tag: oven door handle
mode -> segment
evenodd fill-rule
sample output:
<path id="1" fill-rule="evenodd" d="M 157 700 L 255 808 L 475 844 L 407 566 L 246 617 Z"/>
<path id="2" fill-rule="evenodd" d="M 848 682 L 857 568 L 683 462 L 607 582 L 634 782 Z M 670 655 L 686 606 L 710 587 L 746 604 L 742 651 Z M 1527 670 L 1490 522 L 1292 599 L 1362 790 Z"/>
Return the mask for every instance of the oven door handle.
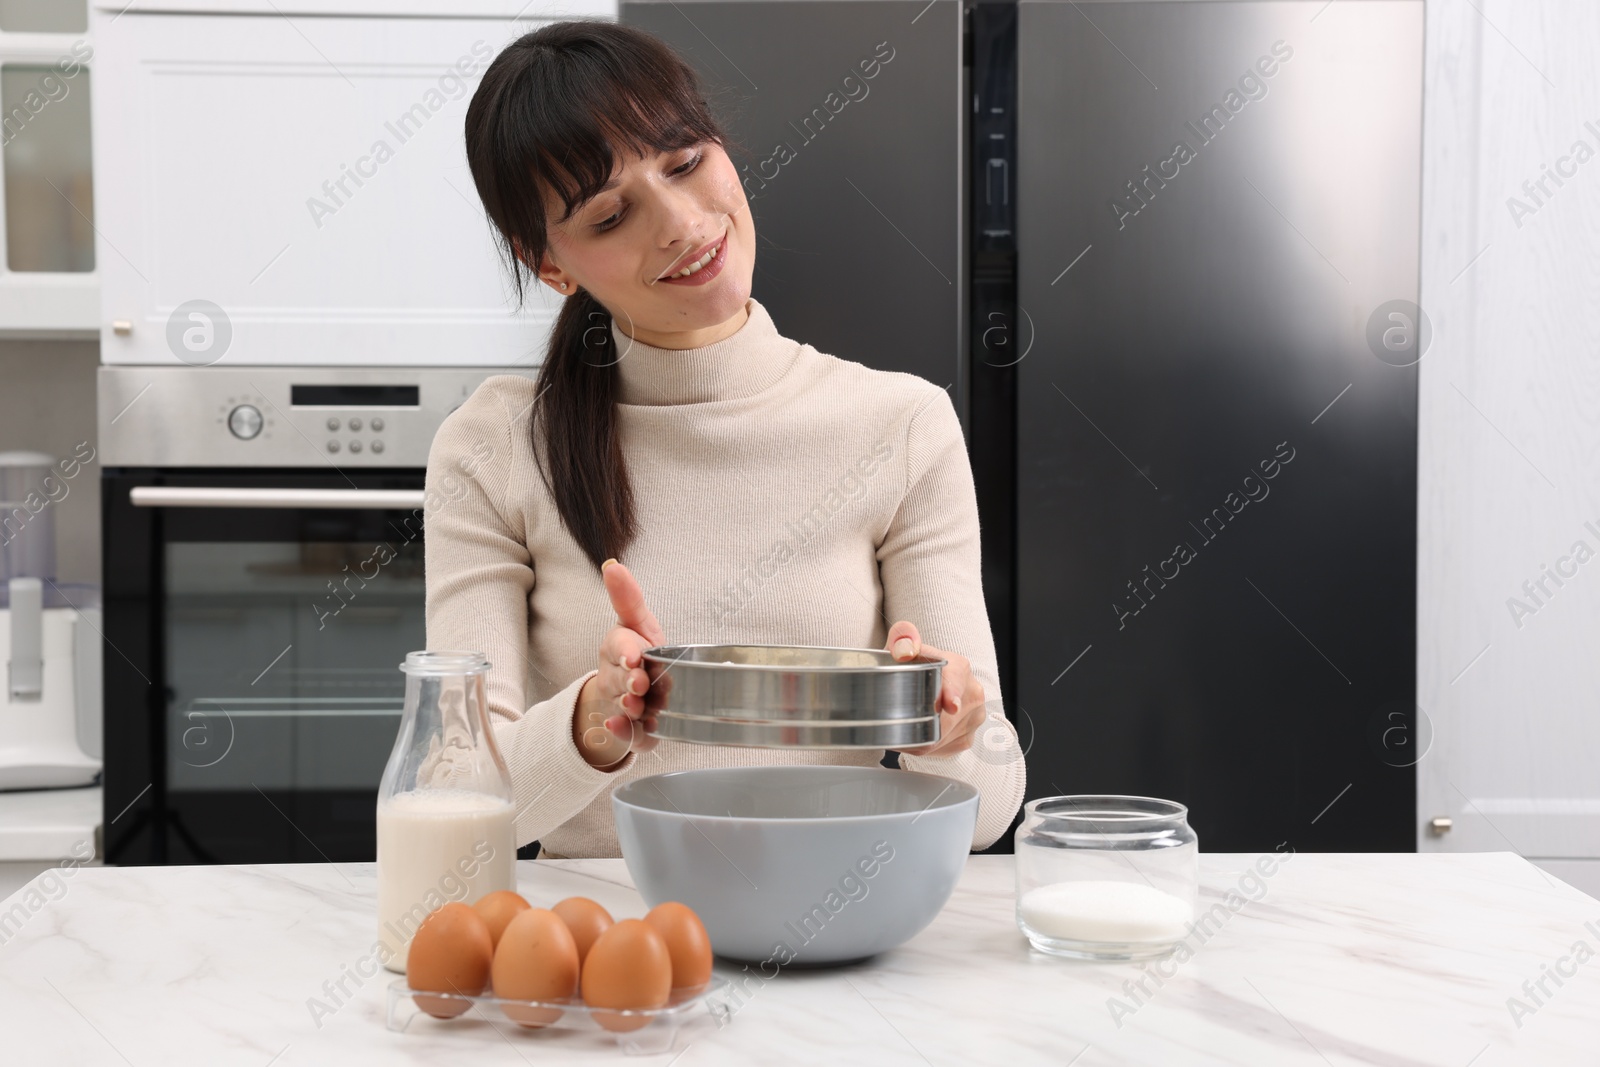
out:
<path id="1" fill-rule="evenodd" d="M 214 487 L 137 486 L 129 490 L 130 504 L 140 507 L 270 508 L 383 509 L 415 510 L 423 507 L 425 490 L 254 488 Z"/>

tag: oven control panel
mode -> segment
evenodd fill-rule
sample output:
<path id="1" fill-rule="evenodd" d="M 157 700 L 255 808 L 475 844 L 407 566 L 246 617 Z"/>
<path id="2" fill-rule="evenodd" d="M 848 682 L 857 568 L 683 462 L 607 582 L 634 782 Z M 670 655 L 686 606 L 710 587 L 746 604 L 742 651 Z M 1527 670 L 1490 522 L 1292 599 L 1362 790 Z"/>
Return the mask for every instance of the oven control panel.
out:
<path id="1" fill-rule="evenodd" d="M 365 419 L 357 414 L 342 419 L 338 416 L 329 416 L 326 420 L 326 429 L 329 435 L 325 447 L 328 452 L 338 454 L 342 449 L 352 454 L 360 454 L 364 449 L 375 454 L 382 454 L 387 446 L 381 435 L 386 425 L 382 415 L 371 415 Z M 367 435 L 364 439 L 363 430 Z"/>
<path id="2" fill-rule="evenodd" d="M 535 380 L 539 368 L 431 368 L 155 367 L 105 365 L 99 371 L 99 416 L 102 463 L 121 466 L 422 467 L 438 425 L 488 377 L 509 374 Z"/>
<path id="3" fill-rule="evenodd" d="M 230 431 L 237 437 L 243 440 L 249 440 L 259 435 L 264 425 L 264 419 L 259 408 L 249 404 L 240 404 L 229 413 L 228 424 Z"/>

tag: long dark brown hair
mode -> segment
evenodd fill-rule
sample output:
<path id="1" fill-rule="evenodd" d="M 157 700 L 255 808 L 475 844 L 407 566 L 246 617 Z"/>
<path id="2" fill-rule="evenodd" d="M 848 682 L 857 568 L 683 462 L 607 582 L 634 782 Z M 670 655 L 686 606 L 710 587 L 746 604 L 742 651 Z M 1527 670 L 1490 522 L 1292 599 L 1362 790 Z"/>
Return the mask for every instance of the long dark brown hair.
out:
<path id="1" fill-rule="evenodd" d="M 709 107 L 695 71 L 661 39 L 636 28 L 596 19 L 553 23 L 516 40 L 493 59 L 471 100 L 465 118 L 465 150 L 473 179 L 512 277 L 519 308 L 548 246 L 543 190 L 548 187 L 565 208 L 562 222 L 610 180 L 618 148 L 645 158 L 711 141 L 727 147 L 728 139 Z M 621 445 L 615 402 L 620 379 L 611 312 L 581 286 L 562 305 L 539 377 L 530 426 L 537 465 L 566 528 L 597 567 L 608 558 L 618 557 L 637 534 L 637 518 Z"/>

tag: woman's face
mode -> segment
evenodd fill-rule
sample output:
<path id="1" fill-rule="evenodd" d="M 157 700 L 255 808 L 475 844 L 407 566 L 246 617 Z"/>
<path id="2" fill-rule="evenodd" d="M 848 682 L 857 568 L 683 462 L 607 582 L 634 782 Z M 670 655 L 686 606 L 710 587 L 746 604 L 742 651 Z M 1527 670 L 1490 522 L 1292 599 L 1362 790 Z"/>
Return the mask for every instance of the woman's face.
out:
<path id="1" fill-rule="evenodd" d="M 755 238 L 747 201 L 733 164 L 721 145 L 707 143 L 646 158 L 620 157 L 612 175 L 613 186 L 578 207 L 570 218 L 561 223 L 562 204 L 546 191 L 550 244 L 538 270 L 542 280 L 564 296 L 583 286 L 620 321 L 630 335 L 651 344 L 718 326 L 741 312 L 751 292 Z M 660 279 L 697 261 L 704 249 L 726 238 L 720 271 L 702 284 L 673 284 Z M 698 341 L 687 345 L 667 343 L 661 347 L 693 347 Z"/>

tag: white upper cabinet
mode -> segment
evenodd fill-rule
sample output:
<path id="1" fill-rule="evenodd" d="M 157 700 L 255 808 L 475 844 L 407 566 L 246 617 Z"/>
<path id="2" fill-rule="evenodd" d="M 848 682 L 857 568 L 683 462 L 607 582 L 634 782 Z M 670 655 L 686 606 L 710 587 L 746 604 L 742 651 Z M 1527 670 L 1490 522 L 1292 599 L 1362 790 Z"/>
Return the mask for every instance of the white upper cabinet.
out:
<path id="1" fill-rule="evenodd" d="M 276 17 L 351 15 L 366 17 L 425 17 L 519 19 L 523 21 L 594 17 L 616 18 L 616 5 L 583 0 L 570 3 L 530 2 L 526 0 L 161 0 L 160 4 L 146 0 L 94 0 L 94 6 L 115 15 L 135 8 L 177 13 L 226 14 L 264 14 Z M 13 3 L 38 6 L 55 0 L 8 0 Z"/>
<path id="2" fill-rule="evenodd" d="M 0 164 L 0 333 L 7 335 L 92 335 L 99 319 L 94 230 L 96 211 L 91 162 L 90 60 L 94 52 L 87 30 L 87 0 L 0 0 L 0 118 L 4 118 Z"/>
<path id="3" fill-rule="evenodd" d="M 523 314 L 510 311 L 510 289 L 464 157 L 463 124 L 467 103 L 490 62 L 507 43 L 557 17 L 615 17 L 612 5 L 545 16 L 532 4 L 513 22 L 514 5 L 488 2 L 442 4 L 390 2 L 288 3 L 267 4 L 165 4 L 157 15 L 97 2 L 90 18 L 96 54 L 93 114 L 103 362 L 116 364 L 524 366 L 539 362 L 559 304 L 536 286 Z"/>

